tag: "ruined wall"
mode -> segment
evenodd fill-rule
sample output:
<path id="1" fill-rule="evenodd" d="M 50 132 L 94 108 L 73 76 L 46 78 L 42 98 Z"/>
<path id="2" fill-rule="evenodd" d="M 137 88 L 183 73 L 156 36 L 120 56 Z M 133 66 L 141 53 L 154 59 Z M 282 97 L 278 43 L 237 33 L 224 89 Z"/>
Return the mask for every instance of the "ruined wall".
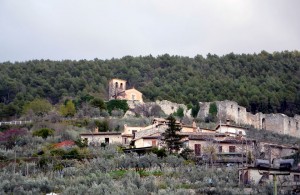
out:
<path id="1" fill-rule="evenodd" d="M 215 102 L 218 108 L 218 115 L 217 113 L 218 120 L 224 122 L 228 119 L 235 122 L 237 124 L 242 124 L 251 125 L 258 129 L 263 129 L 282 134 L 285 134 L 297 137 L 300 137 L 300 118 L 299 114 L 294 117 L 289 117 L 283 114 L 278 113 L 276 114 L 269 114 L 257 113 L 254 115 L 251 113 L 246 111 L 246 108 L 238 105 L 236 102 L 232 101 L 224 100 L 226 101 L 217 101 Z M 209 112 L 209 107 L 212 102 L 199 102 L 200 108 L 197 117 L 203 119 L 208 116 Z"/>
<path id="2" fill-rule="evenodd" d="M 185 114 L 187 111 L 187 107 L 183 104 L 179 104 L 171 102 L 166 100 L 162 100 L 162 101 L 157 100 L 155 103 L 160 106 L 163 112 L 167 115 L 169 115 L 177 111 L 178 108 L 181 107 L 183 108 Z"/>

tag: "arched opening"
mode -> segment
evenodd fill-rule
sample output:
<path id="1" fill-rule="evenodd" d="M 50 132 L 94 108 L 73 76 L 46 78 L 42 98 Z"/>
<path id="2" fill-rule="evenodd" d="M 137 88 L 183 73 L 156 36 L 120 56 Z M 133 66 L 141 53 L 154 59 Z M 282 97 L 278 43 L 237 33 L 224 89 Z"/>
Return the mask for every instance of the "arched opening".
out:
<path id="1" fill-rule="evenodd" d="M 118 82 L 115 82 L 115 87 L 118 88 Z"/>
<path id="2" fill-rule="evenodd" d="M 300 123 L 296 122 L 296 130 L 299 130 L 299 124 Z"/>
<path id="3" fill-rule="evenodd" d="M 120 89 L 123 90 L 123 83 L 120 83 Z"/>
<path id="4" fill-rule="evenodd" d="M 264 117 L 262 120 L 262 129 L 264 129 L 265 131 L 266 127 L 266 122 Z"/>

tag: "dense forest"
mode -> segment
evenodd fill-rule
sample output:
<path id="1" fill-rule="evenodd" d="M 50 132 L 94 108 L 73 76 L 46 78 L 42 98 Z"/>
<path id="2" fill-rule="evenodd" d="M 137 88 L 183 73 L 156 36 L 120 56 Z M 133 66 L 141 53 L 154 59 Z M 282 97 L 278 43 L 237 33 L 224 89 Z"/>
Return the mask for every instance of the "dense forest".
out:
<path id="1" fill-rule="evenodd" d="M 137 57 L 127 56 L 120 59 L 100 60 L 101 59 L 75 61 L 69 60 L 58 61 L 44 60 L 35 60 L 23 62 L 6 62 L 0 63 L 0 118 L 19 117 L 25 104 L 37 98 L 47 99 L 53 105 L 63 101 L 66 97 L 83 100 L 88 96 L 106 99 L 107 95 L 108 81 L 112 78 L 119 78 L 127 80 L 130 87 L 134 86 L 143 93 L 146 101 L 160 100 L 164 99 L 179 103 L 194 105 L 201 101 L 225 100 L 226 99 L 236 101 L 253 113 L 260 111 L 265 113 L 280 112 L 292 116 L 300 113 L 300 51 L 289 51 L 269 53 L 263 50 L 260 54 L 243 54 L 239 55 L 231 53 L 223 56 L 209 54 L 205 57 L 198 55 L 194 57 L 171 56 L 167 54 L 155 57 L 150 55 Z"/>

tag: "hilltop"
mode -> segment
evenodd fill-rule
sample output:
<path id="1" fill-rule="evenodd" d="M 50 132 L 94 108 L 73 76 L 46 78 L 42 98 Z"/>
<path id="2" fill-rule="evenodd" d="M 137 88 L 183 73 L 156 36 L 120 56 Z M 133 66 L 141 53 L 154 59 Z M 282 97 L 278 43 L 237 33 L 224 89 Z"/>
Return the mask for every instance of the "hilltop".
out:
<path id="1" fill-rule="evenodd" d="M 83 60 L 78 61 L 66 60 L 61 61 L 39 60 L 12 63 L 6 62 L 0 64 L 0 118 L 17 117 L 21 115 L 23 107 L 26 103 L 37 98 L 45 98 L 52 104 L 62 103 L 67 97 L 75 99 L 83 99 L 90 96 L 107 99 L 108 81 L 112 78 L 121 78 L 127 80 L 129 86 L 138 88 L 144 95 L 145 101 L 163 100 L 163 99 L 192 106 L 200 101 L 231 100 L 236 102 L 251 112 L 275 113 L 279 112 L 292 116 L 300 113 L 300 53 L 296 51 L 289 51 L 270 53 L 263 51 L 258 54 L 246 54 L 238 55 L 233 53 L 222 56 L 208 54 L 206 58 L 200 55 L 193 57 L 171 56 L 167 54 L 156 57 L 150 56 L 138 57 L 126 56 L 120 59 L 103 60 L 95 59 L 91 61 Z"/>

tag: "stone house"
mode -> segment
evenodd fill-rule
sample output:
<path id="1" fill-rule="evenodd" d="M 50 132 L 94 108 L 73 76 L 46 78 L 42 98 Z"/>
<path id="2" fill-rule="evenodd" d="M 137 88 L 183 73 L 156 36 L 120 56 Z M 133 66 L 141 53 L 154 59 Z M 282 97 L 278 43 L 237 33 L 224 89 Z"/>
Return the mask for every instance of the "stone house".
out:
<path id="1" fill-rule="evenodd" d="M 221 124 L 217 125 L 216 130 L 217 133 L 224 133 L 229 135 L 230 136 L 236 136 L 241 135 L 246 136 L 246 128 L 241 127 L 236 125 L 231 125 L 228 123 L 226 124 Z"/>
<path id="2" fill-rule="evenodd" d="M 122 138 L 121 133 L 117 132 L 99 132 L 95 133 L 84 133 L 80 134 L 81 139 L 87 139 L 89 145 L 98 145 L 102 143 L 110 144 L 114 143 L 117 144 L 121 144 L 122 142 Z"/>
<path id="3" fill-rule="evenodd" d="M 190 135 L 186 143 L 186 147 L 194 151 L 195 156 L 201 159 L 206 159 L 209 154 L 214 156 L 214 162 L 219 163 L 240 163 L 244 162 L 246 163 L 249 158 L 248 153 L 253 153 L 254 147 L 256 141 L 251 139 L 247 139 L 241 136 L 237 137 L 232 137 L 227 135 L 223 133 L 209 134 L 202 133 L 197 135 Z"/>
<path id="4" fill-rule="evenodd" d="M 277 159 L 282 157 L 289 156 L 295 154 L 298 150 L 298 148 L 294 146 L 277 144 L 273 143 L 265 142 L 260 142 L 260 145 L 261 151 L 264 157 L 264 159 L 268 159 L 271 163 L 273 160 L 273 159 Z"/>
<path id="5" fill-rule="evenodd" d="M 100 132 L 99 133 L 98 128 L 95 128 L 93 132 L 89 133 L 84 133 L 80 134 L 80 138 L 82 139 L 86 139 L 88 141 L 88 145 L 100 145 L 101 143 L 110 144 L 115 143 L 117 144 L 122 143 L 122 136 L 120 132 Z"/>
<path id="6" fill-rule="evenodd" d="M 143 103 L 143 97 L 142 93 L 135 89 L 134 87 L 130 89 L 127 89 L 126 85 L 127 81 L 125 80 L 119 79 L 113 78 L 115 79 L 111 79 L 109 83 L 109 98 L 107 99 L 111 100 L 114 99 L 125 100 Z"/>
<path id="7" fill-rule="evenodd" d="M 262 170 L 255 167 L 245 167 L 239 169 L 239 181 L 244 183 L 245 184 L 252 184 L 257 185 L 265 183 L 273 183 L 274 179 L 274 175 L 276 175 L 277 186 L 284 187 L 299 186 L 300 184 L 300 169 L 286 170 L 270 169 Z"/>

